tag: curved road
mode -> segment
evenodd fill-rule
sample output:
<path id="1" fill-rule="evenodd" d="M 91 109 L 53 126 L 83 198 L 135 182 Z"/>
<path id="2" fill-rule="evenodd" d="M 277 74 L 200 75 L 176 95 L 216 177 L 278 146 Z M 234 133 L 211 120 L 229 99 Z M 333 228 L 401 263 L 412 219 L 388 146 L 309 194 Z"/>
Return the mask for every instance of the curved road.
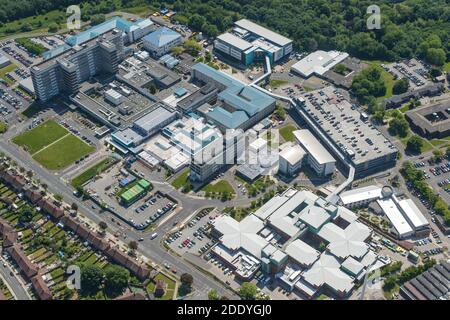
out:
<path id="1" fill-rule="evenodd" d="M 36 178 L 40 179 L 41 183 L 47 184 L 50 192 L 62 194 L 66 203 L 76 202 L 79 206 L 79 212 L 97 224 L 101 221 L 107 221 L 109 229 L 111 233 L 119 232 L 126 235 L 126 239 L 121 239 L 125 242 L 132 240 L 136 241 L 144 235 L 128 226 L 123 227 L 124 223 L 121 223 L 122 227 L 107 220 L 114 216 L 108 213 L 102 213 L 88 205 L 89 201 L 83 203 L 77 198 L 73 196 L 73 189 L 61 181 L 58 175 L 53 174 L 42 167 L 29 156 L 29 154 L 13 145 L 6 139 L 0 140 L 0 150 L 11 157 L 17 164 L 34 172 Z M 222 295 L 226 295 L 232 299 L 238 299 L 237 295 L 215 280 L 194 268 L 182 258 L 175 256 L 168 252 L 160 243 L 159 238 L 151 240 L 147 236 L 144 241 L 140 242 L 138 251 L 155 263 L 160 264 L 167 262 L 177 267 L 179 274 L 187 272 L 193 275 L 194 279 L 194 287 L 206 297 L 208 289 L 216 289 Z M 175 219 L 183 220 L 200 208 L 207 206 L 226 205 L 219 200 L 195 199 L 189 196 L 177 192 L 170 186 L 166 184 L 165 191 L 182 203 L 183 207 L 179 213 L 167 221 L 164 225 L 157 228 L 160 234 L 166 233 L 162 230 L 166 225 L 171 226 Z M 102 217 L 107 214 L 109 217 Z"/>

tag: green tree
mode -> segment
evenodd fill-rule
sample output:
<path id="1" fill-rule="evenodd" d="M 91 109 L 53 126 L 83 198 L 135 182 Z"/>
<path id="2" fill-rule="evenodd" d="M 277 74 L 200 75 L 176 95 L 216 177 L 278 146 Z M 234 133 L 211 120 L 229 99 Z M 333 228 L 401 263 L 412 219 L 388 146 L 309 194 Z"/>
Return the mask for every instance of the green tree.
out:
<path id="1" fill-rule="evenodd" d="M 31 222 L 33 218 L 33 213 L 31 209 L 27 207 L 21 211 L 19 215 L 18 222 L 22 224 L 27 224 Z"/>
<path id="2" fill-rule="evenodd" d="M 92 15 L 90 19 L 91 25 L 97 25 L 101 23 L 105 22 L 106 18 L 104 14 L 94 14 L 96 15 Z"/>
<path id="3" fill-rule="evenodd" d="M 337 64 L 333 69 L 336 73 L 338 73 L 342 75 L 345 75 L 347 70 L 347 67 L 343 64 L 339 63 L 341 64 Z"/>
<path id="4" fill-rule="evenodd" d="M 138 249 L 138 243 L 135 241 L 130 241 L 129 244 L 129 248 L 134 251 Z"/>
<path id="5" fill-rule="evenodd" d="M 180 278 L 181 284 L 187 286 L 187 287 L 191 287 L 193 283 L 193 276 L 191 274 L 187 273 L 183 273 Z"/>
<path id="6" fill-rule="evenodd" d="M 213 289 L 208 292 L 208 299 L 211 300 L 220 300 L 220 297 L 217 291 L 218 290 Z"/>
<path id="7" fill-rule="evenodd" d="M 240 295 L 242 299 L 247 300 L 251 300 L 255 299 L 255 297 L 258 291 L 256 285 L 250 282 L 244 282 L 240 287 L 239 291 L 239 295 Z"/>
<path id="8" fill-rule="evenodd" d="M 409 88 L 409 82 L 407 78 L 403 78 L 396 81 L 393 86 L 393 93 L 397 95 L 400 94 L 407 92 Z"/>
<path id="9" fill-rule="evenodd" d="M 397 282 L 397 277 L 393 275 L 392 275 L 387 278 L 386 278 L 384 282 L 383 289 L 384 291 L 388 291 L 392 290 L 395 286 Z"/>
<path id="10" fill-rule="evenodd" d="M 88 266 L 81 266 L 81 291 L 87 294 L 93 294 L 97 293 L 100 289 L 103 281 L 104 275 L 103 270 L 97 266 L 93 265 Z"/>
<path id="11" fill-rule="evenodd" d="M 183 53 L 184 49 L 184 48 L 180 46 L 176 46 L 171 49 L 171 51 L 172 55 L 176 57 L 181 55 Z"/>
<path id="12" fill-rule="evenodd" d="M 398 135 L 401 137 L 406 137 L 408 133 L 409 127 L 409 125 L 406 119 L 402 116 L 401 117 L 397 117 L 393 119 L 389 122 L 389 132 L 393 135 Z"/>
<path id="13" fill-rule="evenodd" d="M 446 58 L 446 54 L 444 50 L 440 48 L 431 48 L 427 50 L 426 57 L 426 61 L 436 66 L 442 66 L 445 64 Z"/>
<path id="14" fill-rule="evenodd" d="M 202 45 L 193 39 L 191 39 L 186 41 L 185 41 L 183 45 L 186 51 L 190 54 L 195 57 L 197 57 L 199 53 L 202 49 Z"/>
<path id="15" fill-rule="evenodd" d="M 438 77 L 442 75 L 442 71 L 439 68 L 433 67 L 431 68 L 429 73 L 432 78 L 434 78 Z"/>
<path id="16" fill-rule="evenodd" d="M 115 265 L 111 265 L 106 268 L 105 273 L 105 289 L 108 294 L 109 295 L 114 297 L 119 295 L 123 293 L 123 292 L 127 287 L 130 276 L 130 272 L 126 269 L 120 266 Z"/>
<path id="17" fill-rule="evenodd" d="M 423 140 L 419 137 L 417 135 L 413 135 L 407 142 L 406 150 L 412 153 L 416 154 L 420 153 L 423 146 Z"/>
<path id="18" fill-rule="evenodd" d="M 193 29 L 197 31 L 201 31 L 202 26 L 205 24 L 206 20 L 204 17 L 198 14 L 193 14 L 188 20 L 188 26 Z"/>
<path id="19" fill-rule="evenodd" d="M 57 32 L 59 28 L 58 29 L 58 24 L 54 22 L 53 22 L 49 24 L 48 27 L 48 31 L 52 33 L 53 33 Z"/>

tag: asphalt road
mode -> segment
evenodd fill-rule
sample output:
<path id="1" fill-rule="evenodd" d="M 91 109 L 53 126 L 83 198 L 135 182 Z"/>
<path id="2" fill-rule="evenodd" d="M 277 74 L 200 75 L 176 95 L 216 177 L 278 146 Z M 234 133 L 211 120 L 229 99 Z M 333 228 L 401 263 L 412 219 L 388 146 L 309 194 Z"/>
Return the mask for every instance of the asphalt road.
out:
<path id="1" fill-rule="evenodd" d="M 31 300 L 31 298 L 27 291 L 14 273 L 14 272 L 11 268 L 1 256 L 0 258 L 0 277 L 6 282 L 8 287 L 12 292 L 13 296 L 18 300 Z"/>
<path id="2" fill-rule="evenodd" d="M 165 226 L 171 226 L 174 220 L 181 220 L 192 214 L 198 209 L 205 206 L 212 206 L 219 204 L 220 200 L 206 200 L 200 201 L 178 193 L 171 187 L 167 186 L 169 193 L 183 203 L 183 208 L 178 214 L 167 221 L 166 224 L 158 228 L 157 231 L 160 235 L 157 239 L 151 240 L 147 236 L 144 241 L 140 242 L 138 251 L 156 263 L 161 265 L 166 261 L 177 268 L 179 274 L 187 272 L 193 275 L 194 279 L 194 288 L 198 291 L 205 294 L 211 289 L 216 289 L 221 295 L 226 295 L 232 299 L 237 299 L 238 297 L 218 282 L 214 280 L 210 277 L 199 271 L 179 257 L 174 256 L 167 252 L 160 242 L 161 235 L 167 231 Z M 58 176 L 50 172 L 42 167 L 30 157 L 28 153 L 10 144 L 5 138 L 0 141 L 0 150 L 7 154 L 22 167 L 32 170 L 35 174 L 35 178 L 40 179 L 41 183 L 47 184 L 50 192 L 58 193 L 62 195 L 66 203 L 76 202 L 79 206 L 79 212 L 97 224 L 101 221 L 109 221 L 105 215 L 112 217 L 110 213 L 102 213 L 97 210 L 93 210 L 89 202 L 83 202 L 79 199 L 73 196 L 73 189 L 69 186 L 63 183 Z M 112 223 L 108 223 L 110 233 L 120 232 L 126 235 L 126 241 L 137 240 L 144 235 L 128 227 L 122 228 Z"/>

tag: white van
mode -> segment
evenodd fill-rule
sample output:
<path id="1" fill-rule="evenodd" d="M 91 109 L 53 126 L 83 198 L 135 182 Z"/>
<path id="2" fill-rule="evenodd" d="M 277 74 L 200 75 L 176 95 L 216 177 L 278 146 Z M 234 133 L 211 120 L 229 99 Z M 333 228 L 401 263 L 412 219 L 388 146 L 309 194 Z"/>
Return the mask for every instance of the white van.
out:
<path id="1" fill-rule="evenodd" d="M 155 239 L 158 235 L 158 233 L 153 233 L 150 237 L 151 240 Z"/>

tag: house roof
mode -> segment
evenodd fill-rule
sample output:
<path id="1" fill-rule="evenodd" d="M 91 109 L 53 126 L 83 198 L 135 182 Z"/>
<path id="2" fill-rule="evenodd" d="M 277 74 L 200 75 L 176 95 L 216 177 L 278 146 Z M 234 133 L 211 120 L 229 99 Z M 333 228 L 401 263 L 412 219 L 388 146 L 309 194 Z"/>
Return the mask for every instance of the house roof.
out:
<path id="1" fill-rule="evenodd" d="M 38 267 L 30 261 L 26 254 L 23 251 L 18 244 L 15 245 L 6 249 L 7 251 L 15 262 L 28 278 L 30 279 L 38 273 Z"/>
<path id="2" fill-rule="evenodd" d="M 264 226 L 263 221 L 251 214 L 239 222 L 228 216 L 223 216 L 216 218 L 214 228 L 222 234 L 221 241 L 225 247 L 232 250 L 236 250 L 242 248 L 256 257 L 260 258 L 262 250 L 267 244 L 267 241 L 257 234 Z"/>
<path id="3" fill-rule="evenodd" d="M 382 193 L 382 188 L 378 186 L 372 185 L 368 185 L 370 186 L 367 186 L 343 192 L 340 195 L 341 200 L 344 205 L 354 203 L 371 199 L 376 199 L 381 197 Z"/>
<path id="4" fill-rule="evenodd" d="M 41 300 L 50 300 L 53 298 L 50 290 L 40 275 L 37 275 L 31 279 L 32 284 L 34 289 Z"/>
<path id="5" fill-rule="evenodd" d="M 316 250 L 301 240 L 300 239 L 296 239 L 286 247 L 286 253 L 293 259 L 302 265 L 308 267 L 312 265 L 320 256 L 320 252 Z"/>
<path id="6" fill-rule="evenodd" d="M 395 196 L 391 198 L 386 198 L 377 200 L 377 202 L 392 224 L 397 232 L 401 237 L 406 236 L 413 233 L 413 230 L 401 212 L 393 199 Z"/>
<path id="7" fill-rule="evenodd" d="M 333 223 L 329 223 L 323 226 L 318 233 L 318 235 L 329 243 L 327 248 L 330 253 L 339 258 L 344 259 L 349 256 L 352 256 L 359 259 L 363 257 L 369 250 L 369 246 L 364 241 L 371 235 L 371 230 L 362 223 L 355 221 L 343 229 Z"/>
<path id="8" fill-rule="evenodd" d="M 303 222 L 317 230 L 332 217 L 326 212 L 326 210 L 321 207 L 315 206 L 311 206 L 303 210 L 299 216 L 299 219 L 303 221 Z"/>
<path id="9" fill-rule="evenodd" d="M 181 38 L 181 35 L 177 32 L 170 29 L 166 27 L 162 27 L 147 35 L 143 38 L 144 42 L 148 42 L 155 46 L 156 47 L 161 47 L 177 39 L 177 38 Z"/>
<path id="10" fill-rule="evenodd" d="M 342 264 L 341 266 L 349 272 L 354 276 L 357 277 L 364 268 L 364 265 L 352 257 L 348 257 Z"/>
<path id="11" fill-rule="evenodd" d="M 339 261 L 335 257 L 327 253 L 322 254 L 317 262 L 315 262 L 311 269 L 307 270 L 303 275 L 303 279 L 310 284 L 317 288 L 321 287 L 325 284 L 334 289 L 335 291 L 343 293 L 348 293 L 354 287 L 353 279 L 348 275 L 341 270 Z"/>
<path id="12" fill-rule="evenodd" d="M 295 145 L 293 146 L 284 148 L 279 154 L 279 156 L 286 160 L 290 165 L 294 165 L 301 161 L 302 161 L 303 157 L 305 156 L 306 152 L 300 145 Z"/>
<path id="13" fill-rule="evenodd" d="M 404 200 L 399 201 L 399 204 L 402 210 L 406 217 L 415 229 L 430 225 L 428 221 L 413 201 L 412 199 L 406 199 Z"/>
<path id="14" fill-rule="evenodd" d="M 222 90 L 218 95 L 218 100 L 227 106 L 227 110 L 220 103 L 207 115 L 212 119 L 230 129 L 234 129 L 238 127 L 243 123 L 260 112 L 264 110 L 275 103 L 274 99 L 268 95 L 244 83 L 221 71 L 202 63 L 197 63 L 191 69 L 198 72 L 215 81 L 223 86 Z M 228 109 L 235 109 L 229 112 Z"/>

